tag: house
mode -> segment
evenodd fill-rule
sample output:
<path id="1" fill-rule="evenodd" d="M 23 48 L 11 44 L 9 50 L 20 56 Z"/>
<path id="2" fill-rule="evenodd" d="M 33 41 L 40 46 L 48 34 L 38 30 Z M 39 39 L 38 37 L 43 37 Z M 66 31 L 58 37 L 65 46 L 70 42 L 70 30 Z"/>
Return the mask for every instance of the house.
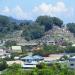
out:
<path id="1" fill-rule="evenodd" d="M 0 46 L 2 46 L 6 43 L 5 42 L 4 40 L 0 40 Z"/>
<path id="2" fill-rule="evenodd" d="M 11 48 L 11 52 L 16 52 L 21 53 L 22 51 L 21 46 L 12 46 Z"/>
<path id="3" fill-rule="evenodd" d="M 33 41 L 24 41 L 20 43 L 18 43 L 18 45 L 23 46 L 37 46 L 38 44 L 38 42 L 31 40 Z"/>
<path id="4" fill-rule="evenodd" d="M 55 45 L 55 40 L 53 38 L 52 39 L 50 35 L 48 35 L 44 36 L 44 37 L 40 39 L 40 43 L 42 44 L 51 45 Z"/>
<path id="5" fill-rule="evenodd" d="M 37 55 L 33 56 L 27 56 L 20 59 L 25 62 L 24 63 L 22 66 L 24 68 L 35 68 L 38 63 L 39 65 L 40 61 L 42 61 L 44 58 L 42 56 Z"/>
<path id="6" fill-rule="evenodd" d="M 68 67 L 74 69 L 75 69 L 75 56 L 69 58 L 69 62 Z"/>
<path id="7" fill-rule="evenodd" d="M 27 56 L 20 59 L 25 62 L 30 62 L 34 61 L 33 57 L 31 56 Z"/>
<path id="8" fill-rule="evenodd" d="M 1 48 L 0 51 L 0 58 L 6 58 L 6 57 L 10 58 L 11 56 L 11 54 L 6 52 L 6 50 Z"/>
<path id="9" fill-rule="evenodd" d="M 27 41 L 23 43 L 19 43 L 18 45 L 22 46 L 22 49 L 29 51 L 33 51 L 37 49 L 38 45 L 38 42 L 34 40 L 30 41 Z"/>
<path id="10" fill-rule="evenodd" d="M 43 57 L 38 55 L 34 55 L 33 57 L 34 61 L 37 61 L 38 62 L 43 60 L 44 58 Z"/>
<path id="11" fill-rule="evenodd" d="M 72 44 L 73 47 L 75 47 L 75 44 Z"/>
<path id="12" fill-rule="evenodd" d="M 5 55 L 6 51 L 2 49 L 0 49 L 0 57 Z"/>
<path id="13" fill-rule="evenodd" d="M 38 55 L 33 55 L 35 56 L 27 56 L 20 59 L 24 61 L 26 62 L 38 61 L 36 62 L 38 62 L 44 59 L 43 57 Z"/>
<path id="14" fill-rule="evenodd" d="M 25 63 L 21 66 L 26 69 L 36 68 L 36 65 L 39 63 L 35 61 L 30 62 L 32 63 Z"/>
<path id="15" fill-rule="evenodd" d="M 47 57 L 44 57 L 44 62 L 47 63 L 51 63 L 55 62 L 60 59 L 60 58 L 64 56 L 64 54 L 51 54 Z"/>
<path id="16" fill-rule="evenodd" d="M 54 40 L 50 40 L 45 42 L 47 43 L 45 44 L 50 45 L 55 45 L 55 41 Z"/>
<path id="17" fill-rule="evenodd" d="M 6 63 L 10 66 L 15 63 L 16 64 L 20 64 L 22 66 L 24 64 L 23 61 L 19 60 L 15 60 L 13 61 L 6 61 Z"/>

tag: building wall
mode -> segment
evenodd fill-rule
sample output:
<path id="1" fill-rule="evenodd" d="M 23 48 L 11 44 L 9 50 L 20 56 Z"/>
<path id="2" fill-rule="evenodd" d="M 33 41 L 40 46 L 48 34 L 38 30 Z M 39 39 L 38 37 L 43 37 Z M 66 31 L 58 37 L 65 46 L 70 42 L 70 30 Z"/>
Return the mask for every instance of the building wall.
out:
<path id="1" fill-rule="evenodd" d="M 21 46 L 12 46 L 11 50 L 12 48 L 12 52 L 22 52 Z"/>
<path id="2" fill-rule="evenodd" d="M 74 69 L 75 69 L 75 60 L 71 61 L 73 60 L 69 60 L 68 67 Z"/>

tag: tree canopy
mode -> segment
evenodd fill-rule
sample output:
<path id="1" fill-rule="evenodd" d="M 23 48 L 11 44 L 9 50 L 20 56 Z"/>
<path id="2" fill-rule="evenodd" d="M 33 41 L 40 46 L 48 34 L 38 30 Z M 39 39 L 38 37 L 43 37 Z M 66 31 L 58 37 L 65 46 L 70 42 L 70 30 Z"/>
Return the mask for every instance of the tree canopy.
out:
<path id="1" fill-rule="evenodd" d="M 56 17 L 52 17 L 53 21 L 53 24 L 58 26 L 61 27 L 62 27 L 63 23 L 64 22 L 60 19 Z"/>
<path id="2" fill-rule="evenodd" d="M 16 41 L 12 41 L 10 40 L 5 42 L 5 46 L 8 47 L 15 46 L 17 44 Z"/>
<path id="3" fill-rule="evenodd" d="M 22 36 L 25 37 L 26 40 L 31 40 L 41 38 L 44 34 L 44 27 L 42 26 L 37 25 L 39 24 L 34 23 L 34 24 L 30 26 L 26 26 L 28 27 L 23 31 Z"/>
<path id="4" fill-rule="evenodd" d="M 75 74 L 74 70 L 67 68 L 67 66 L 62 64 L 63 66 L 62 68 L 61 64 L 57 63 L 51 64 L 50 65 L 41 63 L 41 64 L 38 65 L 37 68 L 35 68 L 31 70 L 25 70 L 21 69 L 20 65 L 16 64 L 14 64 L 8 68 L 7 69 L 6 71 L 2 72 L 2 74 L 0 75 L 75 75 Z"/>
<path id="5" fill-rule="evenodd" d="M 68 30 L 73 33 L 75 34 L 75 23 L 68 23 L 67 26 Z"/>
<path id="6" fill-rule="evenodd" d="M 51 17 L 47 16 L 39 16 L 38 18 L 37 16 L 36 22 L 40 24 L 40 25 L 44 25 L 45 27 L 45 31 L 49 31 L 48 30 L 52 29 L 53 21 Z"/>

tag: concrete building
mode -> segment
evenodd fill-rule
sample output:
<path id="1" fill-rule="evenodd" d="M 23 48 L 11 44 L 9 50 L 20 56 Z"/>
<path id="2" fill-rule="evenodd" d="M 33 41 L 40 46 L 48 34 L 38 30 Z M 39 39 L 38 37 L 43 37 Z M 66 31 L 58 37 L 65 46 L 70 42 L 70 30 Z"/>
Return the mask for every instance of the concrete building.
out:
<path id="1" fill-rule="evenodd" d="M 22 51 L 21 46 L 12 46 L 11 48 L 11 52 L 17 52 L 21 53 Z"/>
<path id="2" fill-rule="evenodd" d="M 64 56 L 64 54 L 50 54 L 48 57 L 44 57 L 44 63 L 51 63 L 55 62 L 60 59 L 60 58 Z"/>
<path id="3" fill-rule="evenodd" d="M 55 41 L 53 40 L 49 41 L 46 41 L 46 44 L 49 45 L 55 45 Z"/>
<path id="4" fill-rule="evenodd" d="M 21 58 L 22 60 L 26 62 L 30 62 L 31 63 L 33 61 L 37 61 L 38 62 L 44 59 L 42 56 L 36 55 L 34 56 L 28 56 Z"/>
<path id="5" fill-rule="evenodd" d="M 0 49 L 0 56 L 4 56 L 6 53 L 6 51 L 2 49 Z"/>
<path id="6" fill-rule="evenodd" d="M 36 55 L 34 56 L 27 56 L 20 59 L 25 63 L 21 66 L 24 68 L 35 68 L 38 63 L 39 65 L 40 61 L 42 61 L 44 58 L 42 56 Z"/>
<path id="7" fill-rule="evenodd" d="M 75 56 L 69 58 L 69 62 L 68 67 L 74 69 L 75 69 Z"/>

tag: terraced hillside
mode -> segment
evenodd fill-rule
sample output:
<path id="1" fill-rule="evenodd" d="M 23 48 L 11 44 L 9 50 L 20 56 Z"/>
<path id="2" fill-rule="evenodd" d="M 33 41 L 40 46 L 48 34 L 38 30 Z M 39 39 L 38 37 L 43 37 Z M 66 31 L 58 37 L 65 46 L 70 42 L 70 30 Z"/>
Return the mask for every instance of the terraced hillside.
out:
<path id="1" fill-rule="evenodd" d="M 46 41 L 53 41 L 63 38 L 65 38 L 63 39 L 69 42 L 75 43 L 75 38 L 73 34 L 72 32 L 71 34 L 71 32 L 67 30 L 68 29 L 64 27 L 60 28 L 58 26 L 54 26 L 52 30 L 50 30 L 44 34 L 46 35 L 42 37 L 42 38 L 34 40 L 28 41 L 34 43 L 35 42 L 36 43 L 41 40 L 41 42 Z M 7 41 L 9 40 L 16 41 L 18 45 L 26 45 L 28 42 L 22 37 L 21 36 L 21 35 L 23 31 L 21 30 L 19 31 L 13 32 L 13 34 L 9 34 L 6 36 L 7 37 L 3 39 Z"/>
<path id="2" fill-rule="evenodd" d="M 75 38 L 73 34 L 72 32 L 71 34 L 71 32 L 66 29 L 68 28 L 62 27 L 64 28 L 60 28 L 56 26 L 54 26 L 53 29 L 45 33 L 46 36 L 50 36 L 51 38 L 56 39 L 64 38 L 66 41 L 75 43 Z"/>

